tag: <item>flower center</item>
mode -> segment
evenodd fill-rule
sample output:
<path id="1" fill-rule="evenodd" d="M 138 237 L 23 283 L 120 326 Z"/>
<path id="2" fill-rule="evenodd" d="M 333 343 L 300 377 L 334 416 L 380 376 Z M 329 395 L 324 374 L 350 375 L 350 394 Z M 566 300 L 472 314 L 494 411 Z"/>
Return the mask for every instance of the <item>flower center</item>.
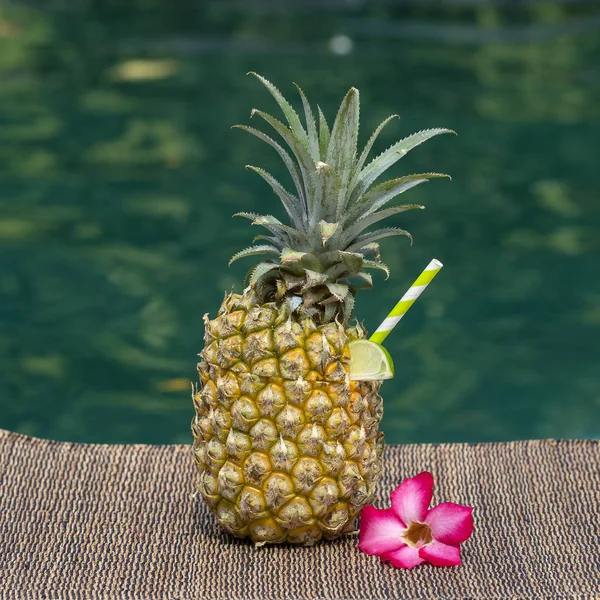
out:
<path id="1" fill-rule="evenodd" d="M 412 547 L 421 547 L 432 542 L 433 538 L 429 526 L 424 523 L 416 522 L 411 523 L 403 537 L 403 541 L 408 545 Z"/>

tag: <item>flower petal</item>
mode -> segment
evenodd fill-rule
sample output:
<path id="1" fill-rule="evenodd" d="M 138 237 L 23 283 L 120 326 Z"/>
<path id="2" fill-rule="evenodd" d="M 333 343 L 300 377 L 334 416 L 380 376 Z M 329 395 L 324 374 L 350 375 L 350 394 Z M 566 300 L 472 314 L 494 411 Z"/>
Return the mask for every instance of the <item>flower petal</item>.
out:
<path id="1" fill-rule="evenodd" d="M 384 553 L 381 557 L 381 561 L 389 562 L 394 566 L 398 568 L 412 569 L 414 567 L 426 561 L 419 554 L 419 550 L 416 548 L 408 546 L 404 546 L 398 550 Z"/>
<path id="2" fill-rule="evenodd" d="M 372 506 L 365 506 L 361 512 L 359 549 L 368 554 L 373 555 L 380 555 L 385 552 L 397 550 L 405 545 L 402 539 L 405 528 L 396 515 L 389 509 L 377 509 Z"/>
<path id="3" fill-rule="evenodd" d="M 414 521 L 423 522 L 426 516 L 428 507 L 431 501 L 433 485 L 433 476 L 428 472 L 423 472 L 412 478 L 406 479 L 391 493 L 392 509 L 407 527 Z"/>
<path id="4" fill-rule="evenodd" d="M 460 548 L 456 546 L 447 545 L 437 541 L 433 541 L 433 542 L 419 549 L 419 553 L 420 557 L 426 560 L 435 566 L 456 566 L 461 564 L 460 555 Z"/>
<path id="5" fill-rule="evenodd" d="M 473 531 L 473 525 L 472 514 L 473 508 L 449 502 L 444 502 L 435 507 L 428 512 L 424 522 L 430 527 L 434 539 L 445 544 L 459 544 L 469 538 Z"/>

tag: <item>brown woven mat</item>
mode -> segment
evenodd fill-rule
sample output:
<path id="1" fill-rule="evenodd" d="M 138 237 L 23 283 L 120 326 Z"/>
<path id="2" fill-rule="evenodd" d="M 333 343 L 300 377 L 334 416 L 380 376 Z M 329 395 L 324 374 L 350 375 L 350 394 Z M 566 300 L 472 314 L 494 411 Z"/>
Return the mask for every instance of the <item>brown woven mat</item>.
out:
<path id="1" fill-rule="evenodd" d="M 600 597 L 600 441 L 536 441 L 494 444 L 462 445 L 455 444 L 392 446 L 387 448 L 385 476 L 380 485 L 380 503 L 384 503 L 391 488 L 403 478 L 427 469 L 435 475 L 434 503 L 450 500 L 475 506 L 476 527 L 473 537 L 463 545 L 463 566 L 454 568 L 418 567 L 411 571 L 398 571 L 355 549 L 356 537 L 325 543 L 312 548 L 268 547 L 257 549 L 244 541 L 232 539 L 221 532 L 193 490 L 194 470 L 189 446 L 132 446 L 86 445 L 38 440 L 0 430 L 0 598 L 237 599 L 266 599 L 523 598 Z"/>

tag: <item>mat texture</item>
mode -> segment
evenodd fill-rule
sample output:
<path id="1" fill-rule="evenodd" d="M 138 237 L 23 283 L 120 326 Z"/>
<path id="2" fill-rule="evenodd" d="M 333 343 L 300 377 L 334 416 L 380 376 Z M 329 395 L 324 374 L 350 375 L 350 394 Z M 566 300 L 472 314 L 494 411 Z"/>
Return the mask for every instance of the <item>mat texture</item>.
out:
<path id="1" fill-rule="evenodd" d="M 194 470 L 190 446 L 87 445 L 39 440 L 0 430 L 0 597 L 43 599 L 216 599 L 259 600 L 304 598 L 330 600 L 411 598 L 600 598 L 600 441 L 537 441 L 470 445 L 456 444 L 389 446 L 386 450 L 385 476 L 379 487 L 379 506 L 387 505 L 388 492 L 403 478 L 430 469 L 436 480 L 433 503 L 448 500 L 475 506 L 475 533 L 463 546 L 463 566 L 451 568 L 418 567 L 410 571 L 396 570 L 357 550 L 355 536 L 306 548 L 270 546 L 259 549 L 223 534 L 193 490 Z"/>

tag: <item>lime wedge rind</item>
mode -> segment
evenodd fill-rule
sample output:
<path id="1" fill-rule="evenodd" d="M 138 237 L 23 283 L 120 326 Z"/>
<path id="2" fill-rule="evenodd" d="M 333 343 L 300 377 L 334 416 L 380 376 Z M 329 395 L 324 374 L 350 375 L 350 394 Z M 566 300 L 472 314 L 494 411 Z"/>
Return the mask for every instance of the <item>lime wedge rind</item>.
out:
<path id="1" fill-rule="evenodd" d="M 350 351 L 350 367 L 349 371 L 350 380 L 359 381 L 373 381 L 390 379 L 394 377 L 394 368 L 393 361 L 388 351 L 381 345 L 365 339 L 351 341 L 348 346 Z"/>

